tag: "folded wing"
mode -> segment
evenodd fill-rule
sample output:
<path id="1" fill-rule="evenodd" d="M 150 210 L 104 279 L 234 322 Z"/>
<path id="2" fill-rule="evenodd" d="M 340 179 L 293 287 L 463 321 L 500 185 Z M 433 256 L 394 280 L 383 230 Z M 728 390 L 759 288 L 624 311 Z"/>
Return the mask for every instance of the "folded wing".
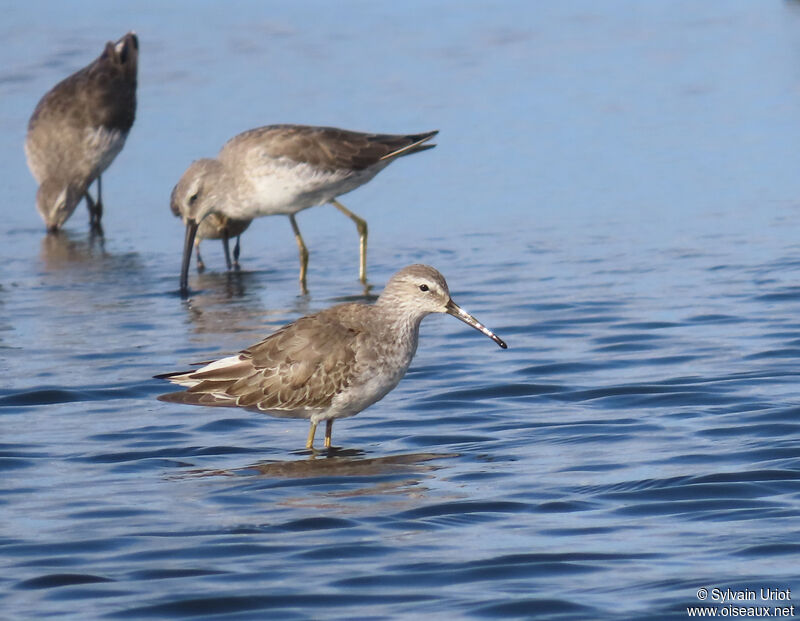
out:
<path id="1" fill-rule="evenodd" d="M 290 417 L 303 417 L 315 410 L 328 408 L 336 395 L 349 386 L 354 374 L 356 361 L 354 346 L 357 331 L 341 324 L 326 312 L 303 318 L 281 329 L 262 341 L 236 355 L 213 362 L 195 371 L 169 374 L 159 377 L 189 388 L 185 391 L 166 394 L 158 398 L 163 401 L 214 406 L 242 407 Z"/>

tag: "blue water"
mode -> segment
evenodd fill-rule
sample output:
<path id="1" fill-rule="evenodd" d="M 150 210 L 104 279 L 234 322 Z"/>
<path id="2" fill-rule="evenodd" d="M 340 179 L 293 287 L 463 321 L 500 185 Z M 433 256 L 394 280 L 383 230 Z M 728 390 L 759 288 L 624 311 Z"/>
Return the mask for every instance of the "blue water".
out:
<path id="1" fill-rule="evenodd" d="M 800 173 L 800 6 L 795 2 L 585 1 L 568 2 L 238 3 L 15 3 L 4 7 L 0 31 L 0 178 L 4 201 L 0 290 L 0 619 L 378 619 L 401 618 L 685 619 L 700 589 L 800 589 Z M 411 262 L 428 262 L 446 274 L 454 299 L 510 343 L 507 352 L 453 318 L 436 316 L 424 321 L 419 352 L 405 380 L 382 402 L 334 427 L 335 451 L 312 458 L 303 450 L 307 424 L 234 410 L 169 405 L 154 399 L 169 388 L 151 376 L 237 351 L 290 320 L 341 301 L 371 299 L 394 271 Z M 242 237 L 242 274 L 225 274 L 220 244 L 205 242 L 206 274 L 190 276 L 192 299 L 177 296 L 182 227 L 168 212 L 169 191 L 192 158 L 213 155 L 227 138 L 251 126 L 295 121 L 393 133 L 441 129 L 437 149 L 400 160 L 342 202 L 370 222 L 369 296 L 357 282 L 357 239 L 353 224 L 331 207 L 314 208 L 297 218 L 311 252 L 307 297 L 298 293 L 296 248 L 286 218 L 260 219 Z M 106 240 L 90 240 L 83 206 L 58 239 L 44 236 L 22 150 L 26 121 L 43 92 L 130 28 L 140 35 L 139 115 L 125 149 L 104 177 Z"/>

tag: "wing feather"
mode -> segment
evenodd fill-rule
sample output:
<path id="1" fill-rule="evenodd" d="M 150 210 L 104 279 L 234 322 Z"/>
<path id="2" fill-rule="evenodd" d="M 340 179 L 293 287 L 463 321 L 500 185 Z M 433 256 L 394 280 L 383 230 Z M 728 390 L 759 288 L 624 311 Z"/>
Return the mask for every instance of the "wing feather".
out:
<path id="1" fill-rule="evenodd" d="M 282 328 L 267 338 L 234 356 L 221 359 L 193 372 L 166 375 L 161 377 L 188 387 L 186 391 L 159 396 L 163 401 L 219 406 L 234 406 L 289 414 L 330 407 L 334 397 L 350 385 L 356 371 L 356 357 L 355 342 L 358 335 L 357 329 L 338 320 L 336 313 L 329 309 L 314 315 L 304 317 Z"/>
<path id="2" fill-rule="evenodd" d="M 403 135 L 363 133 L 329 127 L 317 127 L 297 125 L 271 125 L 247 131 L 231 139 L 239 143 L 249 143 L 250 148 L 259 150 L 263 156 L 276 159 L 285 158 L 328 170 L 362 170 L 386 160 L 431 148 L 436 145 L 422 144 L 436 136 L 437 131 Z M 223 158 L 227 143 L 219 156 Z"/>

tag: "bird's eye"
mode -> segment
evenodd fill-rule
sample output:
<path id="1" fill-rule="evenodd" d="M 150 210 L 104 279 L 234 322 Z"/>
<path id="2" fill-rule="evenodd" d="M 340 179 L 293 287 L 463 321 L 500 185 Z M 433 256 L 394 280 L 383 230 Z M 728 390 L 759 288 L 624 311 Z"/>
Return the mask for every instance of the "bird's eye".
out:
<path id="1" fill-rule="evenodd" d="M 425 292 L 429 291 L 429 287 L 425 284 L 421 284 L 420 286 L 419 284 L 419 289 L 424 292 Z"/>
<path id="2" fill-rule="evenodd" d="M 189 197 L 189 203 L 192 204 L 197 200 L 198 196 L 199 193 L 195 193 Z"/>

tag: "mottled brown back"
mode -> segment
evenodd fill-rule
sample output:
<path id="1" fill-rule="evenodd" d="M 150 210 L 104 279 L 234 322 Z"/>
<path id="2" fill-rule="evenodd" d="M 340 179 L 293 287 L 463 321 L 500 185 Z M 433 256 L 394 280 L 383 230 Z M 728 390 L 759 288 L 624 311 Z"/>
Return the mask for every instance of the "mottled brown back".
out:
<path id="1" fill-rule="evenodd" d="M 127 133 L 132 126 L 135 117 L 138 58 L 138 38 L 130 32 L 122 40 L 121 52 L 117 52 L 115 44 L 111 42 L 107 43 L 103 53 L 93 62 L 60 82 L 40 100 L 29 122 L 29 131 L 41 123 L 54 121 L 77 128 L 102 126 Z"/>

